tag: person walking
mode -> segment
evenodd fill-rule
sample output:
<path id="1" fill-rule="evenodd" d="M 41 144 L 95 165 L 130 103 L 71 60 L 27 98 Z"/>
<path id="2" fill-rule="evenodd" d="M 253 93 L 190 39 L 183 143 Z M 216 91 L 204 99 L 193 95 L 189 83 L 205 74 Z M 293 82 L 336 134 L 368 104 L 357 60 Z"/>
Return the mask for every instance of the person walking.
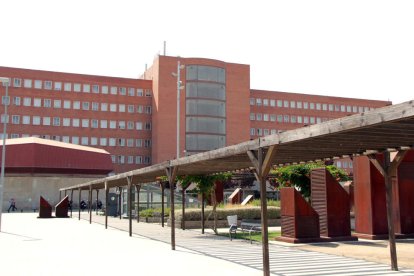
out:
<path id="1" fill-rule="evenodd" d="M 10 205 L 8 209 L 8 211 L 9 213 L 11 208 L 13 212 L 14 211 L 17 210 L 16 205 L 15 199 L 13 198 L 11 198 L 9 202 L 10 202 Z"/>

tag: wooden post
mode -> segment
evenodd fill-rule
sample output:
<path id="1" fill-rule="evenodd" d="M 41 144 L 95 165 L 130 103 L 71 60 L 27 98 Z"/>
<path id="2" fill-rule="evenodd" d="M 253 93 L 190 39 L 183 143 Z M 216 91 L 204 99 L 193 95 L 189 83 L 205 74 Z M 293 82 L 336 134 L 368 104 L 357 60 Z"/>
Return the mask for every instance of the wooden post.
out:
<path id="1" fill-rule="evenodd" d="M 66 198 L 67 192 L 67 190 L 64 191 L 64 195 Z"/>
<path id="2" fill-rule="evenodd" d="M 70 207 L 71 205 L 70 214 L 71 219 L 72 217 L 73 203 L 73 189 L 71 189 L 71 197 L 70 202 L 71 200 L 71 204 Z"/>
<path id="3" fill-rule="evenodd" d="M 204 192 L 202 192 L 201 197 L 201 226 L 202 234 L 206 233 L 205 232 L 205 216 L 204 203 L 205 199 Z"/>
<path id="4" fill-rule="evenodd" d="M 174 205 L 174 185 L 178 168 L 179 167 L 168 167 L 170 168 L 166 168 L 166 175 L 167 175 L 170 186 L 170 197 L 171 203 L 170 207 L 171 211 L 170 217 L 171 227 L 171 242 L 172 250 L 175 250 L 175 224 Z"/>
<path id="5" fill-rule="evenodd" d="M 139 223 L 140 216 L 139 214 L 140 198 L 140 191 L 141 185 L 137 185 L 135 186 L 136 190 L 137 198 L 136 209 L 137 219 L 137 223 Z"/>
<path id="6" fill-rule="evenodd" d="M 264 148 L 259 148 L 256 156 L 256 153 L 252 151 L 248 151 L 247 153 L 255 169 L 255 176 L 260 185 L 261 211 L 262 244 L 263 266 L 263 274 L 266 276 L 270 276 L 269 256 L 268 233 L 268 221 L 267 208 L 266 185 L 266 179 L 270 170 L 272 160 L 276 153 L 276 146 L 270 146 L 266 153 L 264 157 Z"/>
<path id="7" fill-rule="evenodd" d="M 96 215 L 98 215 L 98 207 L 99 193 L 99 189 L 97 189 L 96 192 Z"/>
<path id="8" fill-rule="evenodd" d="M 164 204 L 165 204 L 164 200 L 165 186 L 163 182 L 161 180 L 160 184 L 161 190 L 161 219 L 162 227 L 164 227 L 164 221 L 165 209 Z"/>
<path id="9" fill-rule="evenodd" d="M 79 200 L 78 209 L 79 207 L 78 214 L 78 220 L 80 220 L 81 214 L 81 188 L 79 188 L 79 193 L 78 193 Z"/>
<path id="10" fill-rule="evenodd" d="M 183 186 L 182 187 L 182 216 L 181 220 L 182 226 L 182 230 L 185 230 L 185 201 L 186 203 L 185 196 L 185 190 Z"/>
<path id="11" fill-rule="evenodd" d="M 105 229 L 109 228 L 108 227 L 108 208 L 109 204 L 108 206 L 109 196 L 109 189 L 108 184 L 105 180 Z"/>
<path id="12" fill-rule="evenodd" d="M 131 238 L 132 234 L 132 179 L 133 177 L 131 175 L 130 177 L 126 177 L 128 183 L 127 198 L 128 209 L 129 225 L 129 235 Z"/>
<path id="13" fill-rule="evenodd" d="M 397 169 L 399 165 L 402 161 L 404 157 L 407 152 L 406 150 L 398 151 L 395 157 L 391 163 L 390 152 L 384 150 L 384 163 L 383 165 L 377 160 L 375 155 L 373 154 L 368 155 L 368 157 L 372 163 L 379 171 L 384 177 L 385 186 L 386 192 L 386 203 L 387 217 L 388 227 L 389 243 L 391 263 L 391 269 L 398 272 L 398 267 L 396 247 L 395 236 L 394 224 L 393 203 L 393 190 L 392 179 L 397 177 Z"/>
<path id="14" fill-rule="evenodd" d="M 92 186 L 90 186 L 89 189 L 89 207 L 88 205 L 89 209 L 89 222 L 91 225 L 92 221 Z"/>
<path id="15" fill-rule="evenodd" d="M 119 218 L 121 221 L 122 217 L 122 199 L 121 201 L 122 197 L 122 193 L 123 191 L 122 187 L 119 187 L 119 196 L 118 200 Z"/>

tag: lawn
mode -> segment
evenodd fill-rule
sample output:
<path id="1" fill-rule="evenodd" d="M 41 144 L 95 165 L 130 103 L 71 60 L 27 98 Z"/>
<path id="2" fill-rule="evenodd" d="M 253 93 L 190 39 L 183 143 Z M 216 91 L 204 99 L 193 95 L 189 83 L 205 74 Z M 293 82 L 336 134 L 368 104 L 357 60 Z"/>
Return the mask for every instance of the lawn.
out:
<path id="1" fill-rule="evenodd" d="M 237 232 L 235 236 L 233 233 L 232 237 L 236 239 L 244 239 L 249 240 L 249 233 L 247 232 Z M 277 231 L 270 231 L 272 232 L 268 232 L 268 238 L 269 240 L 273 240 L 281 235 L 281 233 Z M 260 242 L 262 241 L 262 237 L 261 233 L 252 233 L 251 235 L 251 239 L 254 241 Z M 227 237 L 229 237 L 229 233 L 221 233 L 219 234 Z"/>

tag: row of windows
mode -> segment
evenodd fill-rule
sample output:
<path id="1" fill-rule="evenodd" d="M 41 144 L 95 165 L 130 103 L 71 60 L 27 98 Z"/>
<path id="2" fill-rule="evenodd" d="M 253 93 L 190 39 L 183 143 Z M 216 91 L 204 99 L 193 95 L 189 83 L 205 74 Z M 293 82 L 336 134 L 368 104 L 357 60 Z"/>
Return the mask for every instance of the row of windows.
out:
<path id="1" fill-rule="evenodd" d="M 289 123 L 308 124 L 312 124 L 324 122 L 330 120 L 327 118 L 315 117 L 311 116 L 289 115 L 264 114 L 259 113 L 255 114 L 256 113 L 250 113 L 250 120 L 252 121 L 256 120 L 257 121 L 266 121 L 282 123 Z"/>
<path id="2" fill-rule="evenodd" d="M 120 94 L 118 95 L 138 96 L 143 97 L 141 96 L 151 97 L 151 90 L 149 89 L 136 88 L 128 87 L 122 87 L 92 84 L 87 84 L 64 82 L 57 82 L 27 79 L 13 78 L 13 87 L 19 87 L 41 89 L 59 91 L 71 92 L 98 93 L 115 95 Z"/>
<path id="3" fill-rule="evenodd" d="M 151 163 L 151 159 L 150 156 L 133 156 L 115 155 L 111 155 L 112 163 L 117 164 L 126 164 L 124 163 L 131 164 L 149 164 Z"/>
<path id="4" fill-rule="evenodd" d="M 250 131 L 250 135 L 253 136 L 266 136 L 272 134 L 276 134 L 282 132 L 282 130 L 271 129 L 251 128 Z"/>
<path id="5" fill-rule="evenodd" d="M 123 121 L 109 120 L 87 119 L 71 118 L 49 117 L 47 116 L 43 117 L 39 116 L 19 115 L 11 115 L 11 123 L 14 124 L 33 125 L 56 126 L 73 127 L 96 128 L 107 129 L 105 128 L 114 129 L 143 130 L 151 130 L 152 126 L 151 122 L 145 122 Z M 4 113 L 1 116 L 1 124 L 5 121 Z M 7 118 L 7 123 L 9 123 L 9 115 Z"/>
<path id="6" fill-rule="evenodd" d="M 84 137 L 74 136 L 70 136 L 48 135 L 36 135 L 22 134 L 20 137 L 20 134 L 11 134 L 11 138 L 30 137 L 35 137 L 52 140 L 65 142 L 66 143 L 70 143 L 78 145 L 93 146 L 102 146 L 117 147 L 115 146 L 123 147 L 150 148 L 152 145 L 151 139 L 146 139 L 124 138 L 102 137 L 90 137 L 82 136 Z M 1 140 L 3 135 L 0 134 Z"/>
<path id="7" fill-rule="evenodd" d="M 309 109 L 312 110 L 333 111 L 338 112 L 347 112 L 360 113 L 368 111 L 374 109 L 374 108 L 360 106 L 350 105 L 343 105 L 335 104 L 319 103 L 295 101 L 267 99 L 255 98 L 250 98 L 250 105 L 253 106 L 255 105 L 260 106 L 281 107 L 286 108 Z"/>
<path id="8" fill-rule="evenodd" d="M 27 106 L 51 108 L 53 105 L 53 108 L 59 108 L 80 110 L 105 111 L 116 112 L 141 113 L 152 114 L 152 107 L 150 106 L 137 105 L 113 104 L 93 102 L 84 102 L 78 101 L 64 100 L 54 99 L 56 100 L 37 98 L 23 97 L 23 102 L 21 101 L 21 97 L 13 97 L 13 105 L 20 106 L 20 105 Z M 2 104 L 5 105 L 5 104 L 10 105 L 10 98 L 3 95 L 2 100 Z"/>
<path id="9" fill-rule="evenodd" d="M 345 168 L 343 169 L 351 168 L 352 170 L 353 166 L 353 162 L 351 161 L 344 161 L 339 160 L 335 162 L 336 166 L 336 167 L 341 168 Z"/>

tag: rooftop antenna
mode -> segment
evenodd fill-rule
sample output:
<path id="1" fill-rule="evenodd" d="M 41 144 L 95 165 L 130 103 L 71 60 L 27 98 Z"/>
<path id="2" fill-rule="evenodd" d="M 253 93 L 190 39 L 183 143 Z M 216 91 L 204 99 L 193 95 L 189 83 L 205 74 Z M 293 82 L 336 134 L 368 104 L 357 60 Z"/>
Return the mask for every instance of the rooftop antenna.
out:
<path id="1" fill-rule="evenodd" d="M 163 55 L 166 56 L 166 41 L 164 41 L 163 45 L 164 43 L 163 51 Z"/>

